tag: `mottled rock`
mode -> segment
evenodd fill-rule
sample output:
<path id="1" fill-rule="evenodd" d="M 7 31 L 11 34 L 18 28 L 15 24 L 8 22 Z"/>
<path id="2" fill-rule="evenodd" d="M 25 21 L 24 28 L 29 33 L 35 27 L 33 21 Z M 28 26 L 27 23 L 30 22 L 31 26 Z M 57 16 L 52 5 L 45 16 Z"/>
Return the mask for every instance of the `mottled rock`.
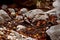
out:
<path id="1" fill-rule="evenodd" d="M 33 9 L 35 10 L 31 10 L 24 14 L 28 17 L 31 18 L 33 18 L 35 15 L 40 14 L 44 14 L 44 12 L 40 9 Z"/>
<path id="2" fill-rule="evenodd" d="M 8 8 L 9 12 L 14 12 L 16 11 L 12 8 Z"/>
<path id="3" fill-rule="evenodd" d="M 45 32 L 50 36 L 51 40 L 60 40 L 60 24 L 55 26 L 50 26 L 52 27 Z"/>
<path id="4" fill-rule="evenodd" d="M 24 13 L 28 12 L 27 8 L 22 8 L 20 11 L 20 13 L 24 14 Z"/>
<path id="5" fill-rule="evenodd" d="M 20 29 L 25 29 L 26 27 L 22 25 L 18 25 L 17 27 L 17 31 L 22 30 Z"/>
<path id="6" fill-rule="evenodd" d="M 3 17 L 0 16 L 0 24 L 5 22 L 3 18 Z"/>
<path id="7" fill-rule="evenodd" d="M 17 15 L 16 18 L 18 20 L 23 20 L 23 16 L 21 15 Z"/>
<path id="8" fill-rule="evenodd" d="M 1 8 L 5 10 L 9 7 L 6 5 L 2 5 L 2 7 Z"/>
<path id="9" fill-rule="evenodd" d="M 8 14 L 8 13 L 3 10 L 0 10 L 0 16 L 2 16 L 5 21 L 11 20 L 11 19 Z"/>

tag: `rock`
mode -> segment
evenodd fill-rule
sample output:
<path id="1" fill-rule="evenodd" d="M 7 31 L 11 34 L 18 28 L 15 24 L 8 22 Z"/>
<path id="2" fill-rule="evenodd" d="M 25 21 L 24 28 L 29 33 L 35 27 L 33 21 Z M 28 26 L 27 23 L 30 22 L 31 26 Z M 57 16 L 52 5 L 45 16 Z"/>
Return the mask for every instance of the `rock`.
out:
<path id="1" fill-rule="evenodd" d="M 46 15 L 42 15 L 37 19 L 45 20 L 49 17 Z"/>
<path id="2" fill-rule="evenodd" d="M 17 27 L 17 31 L 22 30 L 20 29 L 25 29 L 26 27 L 22 25 L 18 25 Z"/>
<path id="3" fill-rule="evenodd" d="M 15 12 L 11 12 L 11 15 L 14 16 L 17 14 Z"/>
<path id="4" fill-rule="evenodd" d="M 45 20 L 49 17 L 48 16 L 47 14 L 43 15 L 36 15 L 32 20 L 32 22 L 39 20 Z"/>
<path id="5" fill-rule="evenodd" d="M 60 40 L 60 24 L 55 26 L 50 26 L 52 27 L 45 32 L 50 36 L 51 40 Z"/>
<path id="6" fill-rule="evenodd" d="M 60 18 L 60 14 L 59 16 L 60 12 L 60 0 L 55 0 L 53 3 L 53 5 L 56 9 L 56 14 L 58 18 Z"/>
<path id="7" fill-rule="evenodd" d="M 14 12 L 16 11 L 12 8 L 8 8 L 9 12 Z"/>
<path id="8" fill-rule="evenodd" d="M 16 14 L 14 9 L 12 8 L 8 8 L 8 9 L 12 16 L 15 16 Z"/>
<path id="9" fill-rule="evenodd" d="M 0 31 L 7 30 L 6 27 L 2 26 L 0 26 Z"/>
<path id="10" fill-rule="evenodd" d="M 2 7 L 1 8 L 5 10 L 9 7 L 6 5 L 2 5 Z"/>
<path id="11" fill-rule="evenodd" d="M 28 12 L 27 8 L 22 8 L 20 11 L 21 14 L 23 14 L 27 12 Z"/>
<path id="12" fill-rule="evenodd" d="M 52 15 L 56 15 L 56 8 L 53 9 L 46 12 L 44 13 L 47 14 Z"/>
<path id="13" fill-rule="evenodd" d="M 14 40 L 21 40 L 22 38 L 22 36 L 17 32 L 12 30 L 10 34 L 8 36 L 7 34 L 7 39 Z"/>
<path id="14" fill-rule="evenodd" d="M 21 15 L 17 15 L 16 18 L 18 20 L 23 20 L 23 16 Z"/>
<path id="15" fill-rule="evenodd" d="M 4 10 L 0 10 L 0 16 L 2 16 L 5 21 L 11 20 L 11 19 L 8 14 L 8 12 L 7 14 Z"/>
<path id="16" fill-rule="evenodd" d="M 44 13 L 46 13 L 52 15 L 53 14 L 57 16 L 59 20 L 60 16 L 60 0 L 55 0 L 52 5 L 53 5 L 54 9 L 50 10 Z"/>
<path id="17" fill-rule="evenodd" d="M 26 13 L 25 12 L 26 17 L 32 21 L 33 22 L 34 22 L 41 19 L 44 20 L 46 20 L 48 17 L 48 15 L 44 13 L 45 12 L 40 9 L 33 9 L 35 10 L 31 10 Z"/>
<path id="18" fill-rule="evenodd" d="M 27 40 L 36 40 L 36 39 L 29 37 L 27 38 L 25 39 Z"/>
<path id="19" fill-rule="evenodd" d="M 4 35 L 5 34 L 1 31 L 0 30 L 0 35 Z"/>
<path id="20" fill-rule="evenodd" d="M 3 17 L 0 16 L 0 24 L 5 22 L 3 18 Z"/>
<path id="21" fill-rule="evenodd" d="M 44 14 L 44 12 L 42 10 L 38 9 L 33 9 L 35 10 L 31 10 L 24 14 L 29 18 L 33 18 L 35 15 L 40 14 Z"/>
<path id="22" fill-rule="evenodd" d="M 60 0 L 56 0 L 53 2 L 53 6 L 56 7 L 60 8 Z"/>
<path id="23" fill-rule="evenodd" d="M 60 24 L 60 20 L 55 21 L 59 24 Z"/>

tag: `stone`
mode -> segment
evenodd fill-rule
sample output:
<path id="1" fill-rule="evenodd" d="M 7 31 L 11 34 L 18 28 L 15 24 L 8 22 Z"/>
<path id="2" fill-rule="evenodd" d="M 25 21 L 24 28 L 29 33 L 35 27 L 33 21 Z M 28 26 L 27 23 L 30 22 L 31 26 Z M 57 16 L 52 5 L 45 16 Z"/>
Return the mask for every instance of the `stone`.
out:
<path id="1" fill-rule="evenodd" d="M 0 24 L 5 22 L 3 18 L 3 17 L 0 16 Z"/>
<path id="2" fill-rule="evenodd" d="M 23 20 L 23 16 L 21 15 L 17 15 L 16 18 L 18 20 Z"/>
<path id="3" fill-rule="evenodd" d="M 22 8 L 20 11 L 21 14 L 23 14 L 27 12 L 28 12 L 27 8 Z"/>
<path id="4" fill-rule="evenodd" d="M 59 20 L 60 16 L 60 0 L 55 0 L 52 5 L 53 5 L 54 8 L 53 9 L 46 12 L 47 13 L 49 14 L 54 12 L 54 13 L 58 18 Z"/>
<path id="5" fill-rule="evenodd" d="M 12 8 L 8 8 L 9 12 L 14 12 L 16 11 Z"/>
<path id="6" fill-rule="evenodd" d="M 3 10 L 0 10 L 0 16 L 2 16 L 5 21 L 11 20 L 11 19 L 8 14 L 8 13 Z"/>
<path id="7" fill-rule="evenodd" d="M 6 5 L 2 5 L 2 7 L 1 8 L 5 10 L 9 7 Z"/>
<path id="8" fill-rule="evenodd" d="M 59 13 L 60 15 L 60 0 L 55 0 L 53 3 L 53 5 L 56 9 L 56 14 L 58 18 L 60 18 Z"/>
<path id="9" fill-rule="evenodd" d="M 52 27 L 45 32 L 50 36 L 51 40 L 60 40 L 60 23 L 59 25 L 51 26 Z"/>
<path id="10" fill-rule="evenodd" d="M 17 31 L 22 30 L 20 29 L 25 29 L 26 27 L 22 25 L 18 25 L 17 27 Z"/>
<path id="11" fill-rule="evenodd" d="M 31 10 L 24 14 L 29 18 L 33 18 L 35 15 L 40 14 L 44 14 L 44 12 L 40 9 L 33 9 L 35 10 Z"/>

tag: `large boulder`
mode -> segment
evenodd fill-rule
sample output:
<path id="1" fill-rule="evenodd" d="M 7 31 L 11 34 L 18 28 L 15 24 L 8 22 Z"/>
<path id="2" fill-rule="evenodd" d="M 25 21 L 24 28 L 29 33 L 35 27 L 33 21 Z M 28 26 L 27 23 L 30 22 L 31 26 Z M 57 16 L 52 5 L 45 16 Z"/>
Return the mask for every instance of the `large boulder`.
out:
<path id="1" fill-rule="evenodd" d="M 45 32 L 50 36 L 51 40 L 60 40 L 60 23 L 59 25 L 53 26 L 49 29 Z"/>

